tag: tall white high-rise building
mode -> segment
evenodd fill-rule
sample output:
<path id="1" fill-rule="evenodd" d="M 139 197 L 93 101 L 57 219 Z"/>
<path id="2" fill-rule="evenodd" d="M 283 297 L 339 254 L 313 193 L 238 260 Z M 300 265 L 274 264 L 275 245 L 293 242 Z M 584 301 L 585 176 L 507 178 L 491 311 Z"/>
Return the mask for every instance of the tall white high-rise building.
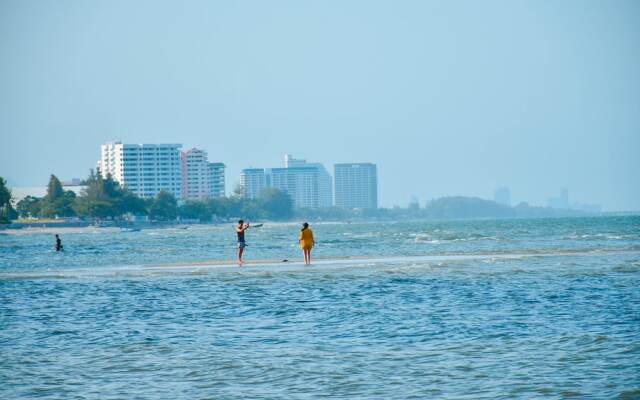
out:
<path id="1" fill-rule="evenodd" d="M 101 174 L 105 179 L 109 174 L 114 179 L 140 197 L 147 198 L 155 197 L 162 190 L 170 192 L 177 198 L 182 198 L 182 176 L 180 158 L 180 144 L 124 144 L 120 142 L 102 144 L 101 149 L 101 160 L 97 163 Z"/>
<path id="2" fill-rule="evenodd" d="M 241 173 L 240 182 L 243 197 L 250 199 L 255 199 L 263 188 L 270 186 L 270 178 L 268 183 L 266 178 L 270 177 L 270 172 L 268 172 L 263 168 L 251 168 L 247 169 L 243 169 Z"/>
<path id="3" fill-rule="evenodd" d="M 226 195 L 225 172 L 226 165 L 220 162 L 208 163 L 208 178 L 209 194 L 209 198 L 214 198 L 223 197 Z"/>
<path id="4" fill-rule="evenodd" d="M 193 200 L 222 197 L 225 196 L 225 164 L 218 162 L 212 163 L 208 161 L 208 155 L 206 151 L 199 149 L 193 148 L 189 150 L 181 153 L 182 172 L 183 184 L 183 198 L 186 200 Z"/>
<path id="5" fill-rule="evenodd" d="M 200 149 L 193 148 L 181 153 L 182 183 L 182 187 L 183 199 L 188 200 L 192 200 L 205 199 L 209 197 L 209 165 L 207 152 Z"/>
<path id="6" fill-rule="evenodd" d="M 259 168 L 243 169 L 241 176 L 241 184 L 243 196 L 254 199 L 264 187 L 273 187 L 288 193 L 291 197 L 295 208 L 313 208 L 330 207 L 332 203 L 332 178 L 321 163 L 308 163 L 304 160 L 296 159 L 287 154 L 285 158 L 285 167 L 265 169 Z"/>
<path id="7" fill-rule="evenodd" d="M 340 163 L 334 165 L 335 199 L 335 203 L 337 207 L 353 209 L 353 208 L 374 209 L 378 207 L 377 190 L 377 168 L 375 164 L 369 163 Z"/>
<path id="8" fill-rule="evenodd" d="M 317 171 L 317 207 L 321 208 L 333 206 L 333 179 L 322 163 L 310 163 L 302 159 L 295 159 L 289 154 L 285 154 L 285 168 L 315 168 Z M 310 186 L 306 186 L 307 192 Z M 314 200 L 311 202 L 315 202 L 315 198 Z"/>
<path id="9" fill-rule="evenodd" d="M 271 186 L 287 193 L 291 196 L 294 208 L 316 208 L 320 207 L 318 191 L 318 169 L 311 167 L 292 167 L 290 168 L 274 168 L 270 170 L 271 182 Z"/>

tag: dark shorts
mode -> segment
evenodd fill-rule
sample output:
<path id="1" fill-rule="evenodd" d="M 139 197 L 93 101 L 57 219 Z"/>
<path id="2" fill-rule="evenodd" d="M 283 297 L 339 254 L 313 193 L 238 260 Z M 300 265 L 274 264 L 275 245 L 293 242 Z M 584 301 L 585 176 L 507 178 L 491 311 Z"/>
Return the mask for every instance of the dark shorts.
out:
<path id="1" fill-rule="evenodd" d="M 247 246 L 246 242 L 238 242 L 237 245 L 238 249 L 243 249 Z"/>

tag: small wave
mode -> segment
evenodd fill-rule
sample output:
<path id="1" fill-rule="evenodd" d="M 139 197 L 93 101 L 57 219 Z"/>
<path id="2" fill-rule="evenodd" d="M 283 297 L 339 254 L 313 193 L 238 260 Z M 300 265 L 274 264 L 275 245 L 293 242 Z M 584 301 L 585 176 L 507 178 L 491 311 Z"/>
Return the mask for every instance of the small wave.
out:
<path id="1" fill-rule="evenodd" d="M 640 388 L 635 389 L 627 390 L 626 390 L 619 393 L 616 399 L 625 400 L 632 400 L 640 398 Z"/>
<path id="2" fill-rule="evenodd" d="M 563 398 L 574 397 L 580 397 L 584 396 L 581 392 L 569 391 L 563 391 L 560 393 Z"/>
<path id="3" fill-rule="evenodd" d="M 350 233 L 344 233 L 343 236 L 347 236 L 351 239 L 357 239 L 355 240 L 362 239 L 366 239 L 382 237 L 384 233 L 378 232 L 368 232 L 366 233 L 358 233 L 354 234 Z"/>
<path id="4" fill-rule="evenodd" d="M 443 243 L 439 240 L 435 239 L 418 238 L 418 237 L 414 239 L 414 242 L 419 243 L 440 244 L 441 243 Z"/>
<path id="5" fill-rule="evenodd" d="M 629 240 L 638 239 L 637 235 L 613 234 L 602 233 L 590 234 L 582 234 L 575 233 L 568 235 L 561 238 L 563 240 L 582 240 L 586 241 L 605 240 Z"/>
<path id="6" fill-rule="evenodd" d="M 633 273 L 640 272 L 640 263 L 632 263 L 630 264 L 625 264 L 619 265 L 613 268 L 613 271 L 623 273 Z"/>
<path id="7" fill-rule="evenodd" d="M 418 235 L 413 235 L 414 237 L 412 241 L 418 243 L 428 243 L 435 244 L 449 242 L 460 242 L 483 241 L 485 240 L 490 241 L 499 241 L 503 240 L 494 236 L 485 236 L 481 235 L 464 237 L 455 236 L 443 237 L 435 237 L 430 235 L 424 234 L 416 234 Z"/>

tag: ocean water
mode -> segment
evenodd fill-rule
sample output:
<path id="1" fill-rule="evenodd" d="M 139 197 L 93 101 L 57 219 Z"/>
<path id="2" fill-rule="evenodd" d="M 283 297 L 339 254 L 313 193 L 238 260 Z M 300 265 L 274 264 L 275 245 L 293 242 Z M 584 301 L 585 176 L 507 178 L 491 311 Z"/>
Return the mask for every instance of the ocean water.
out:
<path id="1" fill-rule="evenodd" d="M 400 398 L 640 398 L 640 216 L 559 219 L 375 223 L 332 223 L 312 224 L 318 244 L 314 252 L 314 266 L 301 265 L 296 224 L 270 224 L 248 231 L 247 267 L 231 266 L 235 248 L 232 225 L 142 230 L 138 233 L 104 229 L 71 233 L 61 231 L 65 252 L 54 253 L 52 232 L 25 231 L 0 235 L 0 399 L 119 399 L 352 398 L 375 399 Z"/>

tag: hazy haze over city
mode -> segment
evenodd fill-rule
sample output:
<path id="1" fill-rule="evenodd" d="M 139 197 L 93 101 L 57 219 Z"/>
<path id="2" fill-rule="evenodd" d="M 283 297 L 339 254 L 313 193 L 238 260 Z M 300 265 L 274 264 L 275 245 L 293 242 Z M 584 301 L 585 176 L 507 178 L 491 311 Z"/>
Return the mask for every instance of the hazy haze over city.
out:
<path id="1" fill-rule="evenodd" d="M 468 195 L 492 198 L 494 188 L 508 186 L 514 203 L 525 201 L 543 205 L 567 186 L 571 202 L 602 203 L 605 210 L 640 210 L 640 1 L 458 1 L 436 2 L 416 1 L 230 2 L 198 1 L 0 1 L 0 7 L 0 174 L 16 186 L 45 185 L 51 172 L 63 179 L 86 176 L 98 159 L 102 142 L 120 140 L 126 143 L 180 143 L 208 150 L 210 160 L 227 164 L 228 191 L 232 190 L 242 168 L 282 166 L 284 153 L 324 164 L 331 173 L 335 162 L 377 162 L 381 206 L 406 205 L 414 195 L 422 202 L 445 195 Z"/>

